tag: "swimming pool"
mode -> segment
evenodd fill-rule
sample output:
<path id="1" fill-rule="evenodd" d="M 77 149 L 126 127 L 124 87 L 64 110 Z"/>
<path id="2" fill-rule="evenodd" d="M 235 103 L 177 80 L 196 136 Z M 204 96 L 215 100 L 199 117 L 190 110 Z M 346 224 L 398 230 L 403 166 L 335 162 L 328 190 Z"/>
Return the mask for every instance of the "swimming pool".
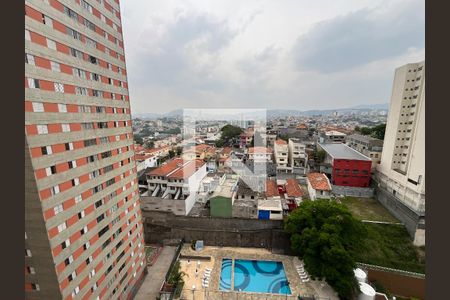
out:
<path id="1" fill-rule="evenodd" d="M 232 259 L 223 259 L 220 280 L 219 289 L 223 291 L 230 291 L 233 289 L 234 291 L 257 292 L 263 293 L 286 294 L 291 294 L 291 293 L 282 262 L 272 261 L 244 260 L 234 260 L 234 286 L 232 286 Z"/>

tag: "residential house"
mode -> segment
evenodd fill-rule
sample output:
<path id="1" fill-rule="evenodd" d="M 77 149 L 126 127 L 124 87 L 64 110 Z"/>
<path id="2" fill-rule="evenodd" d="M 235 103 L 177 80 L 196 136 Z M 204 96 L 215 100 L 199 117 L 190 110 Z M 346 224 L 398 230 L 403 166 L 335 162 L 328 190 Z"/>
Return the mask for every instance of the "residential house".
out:
<path id="1" fill-rule="evenodd" d="M 309 173 L 307 176 L 307 184 L 308 190 L 310 197 L 311 200 L 322 199 L 329 199 L 331 196 L 332 187 L 328 178 L 325 174 L 321 173 Z"/>

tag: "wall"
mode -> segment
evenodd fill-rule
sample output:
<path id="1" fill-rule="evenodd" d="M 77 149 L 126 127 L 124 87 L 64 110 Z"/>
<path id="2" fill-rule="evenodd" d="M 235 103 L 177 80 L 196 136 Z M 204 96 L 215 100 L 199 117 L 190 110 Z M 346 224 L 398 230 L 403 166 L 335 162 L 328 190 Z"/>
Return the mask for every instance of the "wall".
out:
<path id="1" fill-rule="evenodd" d="M 370 178 L 372 161 L 352 160 L 334 159 L 333 164 L 332 179 L 332 183 L 335 185 L 343 186 L 364 187 L 368 187 L 370 183 Z M 344 173 L 344 169 L 349 169 L 349 174 Z M 358 174 L 353 174 L 353 170 L 358 170 Z"/>
<path id="2" fill-rule="evenodd" d="M 290 245 L 289 236 L 283 231 L 283 221 L 248 219 L 226 218 L 192 217 L 186 216 L 176 216 L 170 213 L 143 211 L 145 239 L 146 243 L 161 243 L 165 240 L 172 239 L 185 239 L 187 243 L 193 240 L 204 240 L 205 245 L 241 247 L 266 247 L 273 248 L 285 253 L 290 253 Z"/>
<path id="3" fill-rule="evenodd" d="M 399 296 L 408 297 L 415 297 L 421 299 L 425 299 L 425 278 L 419 278 L 396 273 L 379 270 L 368 269 L 368 280 L 371 282 L 375 281 L 380 283 L 384 287 L 392 294 Z"/>
<path id="4" fill-rule="evenodd" d="M 357 197 L 372 198 L 374 195 L 374 188 L 366 188 L 358 187 L 342 186 L 332 185 L 332 189 L 333 193 L 337 195 L 352 196 Z"/>
<path id="5" fill-rule="evenodd" d="M 376 199 L 397 218 L 404 224 L 408 232 L 412 238 L 415 238 L 417 229 L 419 225 L 419 217 L 421 217 L 397 199 L 397 198 L 387 191 L 377 186 L 375 190 L 376 194 Z M 421 236 L 423 233 L 422 241 L 425 242 L 425 232 L 421 232 Z"/>

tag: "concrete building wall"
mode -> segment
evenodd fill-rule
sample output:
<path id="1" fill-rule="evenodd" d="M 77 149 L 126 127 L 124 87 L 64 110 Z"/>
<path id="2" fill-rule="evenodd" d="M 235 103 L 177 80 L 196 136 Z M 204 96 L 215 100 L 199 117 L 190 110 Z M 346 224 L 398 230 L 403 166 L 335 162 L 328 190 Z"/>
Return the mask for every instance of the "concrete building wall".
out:
<path id="1" fill-rule="evenodd" d="M 376 170 L 380 173 L 378 180 L 387 185 L 400 201 L 419 213 L 424 213 L 425 209 L 425 69 L 424 62 L 409 64 L 396 68 L 383 148 L 382 159 Z"/>

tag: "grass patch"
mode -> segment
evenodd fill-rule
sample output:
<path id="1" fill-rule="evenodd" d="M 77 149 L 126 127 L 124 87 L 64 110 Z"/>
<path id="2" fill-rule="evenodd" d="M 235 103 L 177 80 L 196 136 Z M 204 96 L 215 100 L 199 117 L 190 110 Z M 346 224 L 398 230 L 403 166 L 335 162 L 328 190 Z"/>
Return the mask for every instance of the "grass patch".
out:
<path id="1" fill-rule="evenodd" d="M 347 206 L 355 218 L 362 220 L 378 221 L 387 222 L 400 222 L 393 215 L 376 200 L 371 198 L 344 197 L 338 199 Z"/>
<path id="2" fill-rule="evenodd" d="M 425 253 L 423 248 L 414 246 L 407 231 L 404 226 L 396 225 L 375 224 L 365 223 L 367 230 L 367 236 L 364 247 L 366 249 L 357 254 L 356 261 L 369 264 L 378 265 L 386 267 L 421 273 L 425 273 Z"/>

